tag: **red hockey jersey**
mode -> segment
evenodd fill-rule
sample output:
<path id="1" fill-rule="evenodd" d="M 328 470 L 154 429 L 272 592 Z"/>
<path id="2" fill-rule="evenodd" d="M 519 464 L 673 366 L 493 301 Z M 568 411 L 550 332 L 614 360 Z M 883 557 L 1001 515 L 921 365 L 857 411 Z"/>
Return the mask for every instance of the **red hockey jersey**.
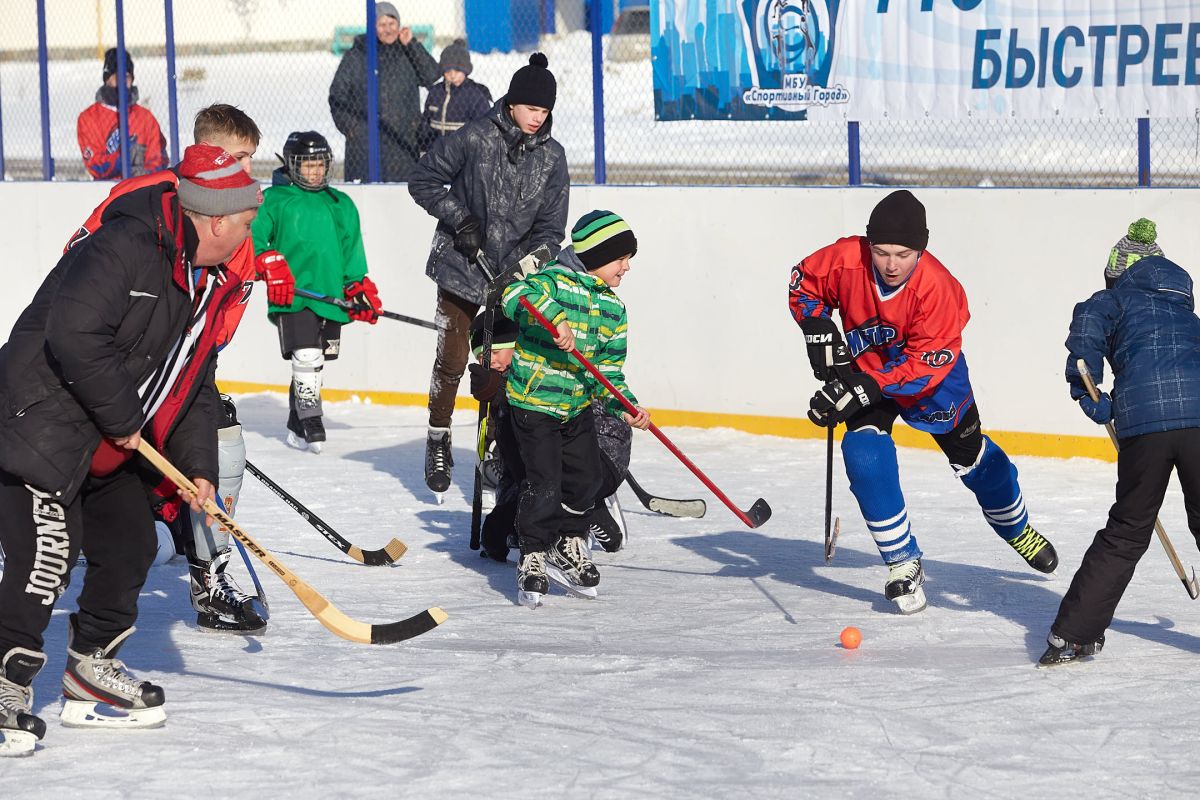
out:
<path id="1" fill-rule="evenodd" d="M 116 108 L 97 102 L 82 111 L 77 120 L 77 138 L 85 166 L 94 179 L 120 179 L 119 115 Z M 128 133 L 129 137 L 131 174 L 136 176 L 155 172 L 166 168 L 165 139 L 153 114 L 142 105 L 132 104 L 128 107 Z"/>
<path id="2" fill-rule="evenodd" d="M 839 309 L 847 346 L 857 368 L 877 381 L 885 397 L 895 401 L 903 418 L 913 427 L 935 433 L 950 431 L 973 400 L 966 363 L 961 351 L 962 332 L 970 318 L 966 296 L 960 284 L 932 254 L 922 251 L 917 265 L 903 286 L 892 288 L 883 283 L 872 265 L 869 241 L 864 237 L 854 236 L 844 238 L 813 253 L 792 269 L 789 292 L 789 309 L 797 322 L 816 316 L 831 317 L 833 309 Z"/>

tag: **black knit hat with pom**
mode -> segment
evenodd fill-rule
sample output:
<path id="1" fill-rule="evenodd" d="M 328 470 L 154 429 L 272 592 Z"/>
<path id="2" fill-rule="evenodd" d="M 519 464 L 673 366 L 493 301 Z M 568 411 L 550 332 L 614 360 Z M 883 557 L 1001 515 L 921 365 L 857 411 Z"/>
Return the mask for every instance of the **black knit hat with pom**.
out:
<path id="1" fill-rule="evenodd" d="M 542 52 L 534 52 L 529 59 L 529 64 L 518 69 L 512 76 L 506 97 L 506 105 L 524 105 L 540 107 L 552 110 L 556 99 L 556 80 L 548 68 L 548 60 Z"/>

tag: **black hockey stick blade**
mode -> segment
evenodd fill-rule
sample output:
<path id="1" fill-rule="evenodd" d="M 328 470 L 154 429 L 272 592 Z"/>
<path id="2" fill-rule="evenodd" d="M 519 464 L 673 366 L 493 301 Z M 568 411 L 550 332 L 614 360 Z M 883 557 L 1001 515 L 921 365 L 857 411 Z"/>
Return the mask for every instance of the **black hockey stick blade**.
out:
<path id="1" fill-rule="evenodd" d="M 744 513 L 749 520 L 751 528 L 758 528 L 770 519 L 772 511 L 766 500 L 760 497 L 754 503 L 750 509 Z"/>
<path id="2" fill-rule="evenodd" d="M 372 625 L 370 631 L 370 643 L 383 645 L 397 643 L 425 633 L 437 627 L 447 619 L 447 615 L 441 608 L 433 607 L 402 621 L 379 625 Z"/>
<path id="3" fill-rule="evenodd" d="M 837 539 L 840 532 L 840 517 L 834 519 L 832 527 L 826 531 L 825 548 L 825 564 L 831 563 L 836 549 Z"/>
<path id="4" fill-rule="evenodd" d="M 1194 568 L 1193 567 L 1190 580 L 1184 579 L 1182 581 L 1190 597 L 1194 600 L 1200 597 L 1200 586 L 1198 586 Z"/>
<path id="5" fill-rule="evenodd" d="M 364 550 L 352 544 L 346 552 L 353 559 L 367 566 L 380 566 L 394 564 L 407 550 L 406 544 L 393 537 L 384 547 L 373 550 Z"/>
<path id="6" fill-rule="evenodd" d="M 703 518 L 707 510 L 705 501 L 701 499 L 690 499 L 682 500 L 666 498 L 651 495 L 643 489 L 633 477 L 631 473 L 626 472 L 626 481 L 644 507 L 653 512 L 663 515 L 681 518 Z"/>

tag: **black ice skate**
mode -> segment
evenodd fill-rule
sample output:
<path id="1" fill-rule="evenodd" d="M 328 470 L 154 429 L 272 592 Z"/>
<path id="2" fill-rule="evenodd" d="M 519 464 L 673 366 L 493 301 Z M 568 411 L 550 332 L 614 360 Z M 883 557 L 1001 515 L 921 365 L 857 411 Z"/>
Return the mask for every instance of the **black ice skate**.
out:
<path id="1" fill-rule="evenodd" d="M 550 580 L 574 595 L 593 600 L 597 595 L 596 587 L 601 579 L 598 570 L 589 557 L 585 540 L 575 536 L 562 536 L 547 553 L 546 572 Z"/>
<path id="2" fill-rule="evenodd" d="M 546 554 L 542 552 L 533 552 L 521 556 L 518 566 L 517 573 L 518 602 L 522 605 L 532 608 L 537 608 L 549 590 L 549 584 L 546 568 Z"/>
<path id="3" fill-rule="evenodd" d="M 35 750 L 36 742 L 44 737 L 46 726 L 42 719 L 32 714 L 33 691 L 31 685 L 34 678 L 47 661 L 44 654 L 22 648 L 12 648 L 0 660 L 0 757 L 17 757 L 31 755 Z"/>
<path id="4" fill-rule="evenodd" d="M 438 505 L 443 502 L 443 495 L 450 487 L 452 476 L 453 461 L 450 429 L 430 427 L 428 431 L 425 459 L 425 478 L 428 488 L 435 493 Z"/>
<path id="5" fill-rule="evenodd" d="M 920 559 L 914 559 L 889 566 L 889 578 L 885 585 L 885 596 L 896 603 L 901 614 L 909 615 L 920 612 L 927 607 L 926 597 L 923 590 L 924 574 Z"/>
<path id="6" fill-rule="evenodd" d="M 619 506 L 615 504 L 616 498 L 614 494 L 601 505 L 596 505 L 589 514 L 587 520 L 589 538 L 605 551 L 611 553 L 619 551 L 624 546 L 625 534 L 624 529 L 611 510 L 615 505 L 617 515 L 621 514 Z"/>
<path id="7" fill-rule="evenodd" d="M 1007 542 L 1036 570 L 1043 573 L 1053 573 L 1058 564 L 1058 559 L 1055 549 L 1051 543 L 1040 534 L 1031 525 L 1027 524 L 1022 533 L 1017 537 Z"/>
<path id="8" fill-rule="evenodd" d="M 1037 666 L 1041 668 L 1056 666 L 1076 662 L 1085 657 L 1093 657 L 1101 652 L 1105 642 L 1103 634 L 1094 642 L 1083 644 L 1069 642 L 1051 632 L 1047 638 L 1047 649 L 1039 659 Z"/>
<path id="9" fill-rule="evenodd" d="M 316 454 L 320 453 L 326 440 L 326 435 L 322 417 L 318 416 L 303 418 L 297 418 L 295 410 L 289 413 L 287 445 L 300 450 L 307 450 Z"/>
<path id="10" fill-rule="evenodd" d="M 197 613 L 197 623 L 200 628 L 208 631 L 250 635 L 262 633 L 265 629 L 269 615 L 258 596 L 246 594 L 225 570 L 233 552 L 227 546 L 217 553 L 212 562 L 194 561 L 189 563 L 191 602 Z"/>
<path id="11" fill-rule="evenodd" d="M 159 727 L 165 723 L 164 692 L 162 688 L 145 681 L 139 682 L 115 656 L 124 642 L 135 631 L 132 627 L 122 633 L 106 646 L 75 649 L 76 615 L 71 615 L 68 631 L 68 660 L 62 683 L 64 700 L 60 716 L 63 725 L 69 727 L 96 727 L 130 729 Z"/>

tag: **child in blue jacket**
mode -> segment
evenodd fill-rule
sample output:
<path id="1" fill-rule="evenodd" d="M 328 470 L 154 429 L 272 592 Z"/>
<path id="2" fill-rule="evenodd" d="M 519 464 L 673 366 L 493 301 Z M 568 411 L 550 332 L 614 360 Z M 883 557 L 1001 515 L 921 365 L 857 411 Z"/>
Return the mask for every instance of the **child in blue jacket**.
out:
<path id="1" fill-rule="evenodd" d="M 1066 346 L 1069 351 L 1065 376 L 1084 413 L 1100 425 L 1113 421 L 1120 445 L 1116 496 L 1105 527 L 1097 533 L 1063 600 L 1048 637 L 1049 647 L 1039 662 L 1046 667 L 1100 652 L 1108 625 L 1141 557 L 1146 550 L 1173 470 L 1179 471 L 1190 530 L 1200 544 L 1200 319 L 1194 312 L 1192 279 L 1186 271 L 1163 256 L 1155 243 L 1153 222 L 1138 220 L 1115 249 L 1105 274 L 1111 285 L 1075 307 Z M 1094 401 L 1089 397 L 1076 363 L 1082 358 L 1097 384 L 1102 383 L 1105 357 L 1111 363 L 1114 389 Z M 1159 254 L 1141 257 L 1130 249 Z"/>

